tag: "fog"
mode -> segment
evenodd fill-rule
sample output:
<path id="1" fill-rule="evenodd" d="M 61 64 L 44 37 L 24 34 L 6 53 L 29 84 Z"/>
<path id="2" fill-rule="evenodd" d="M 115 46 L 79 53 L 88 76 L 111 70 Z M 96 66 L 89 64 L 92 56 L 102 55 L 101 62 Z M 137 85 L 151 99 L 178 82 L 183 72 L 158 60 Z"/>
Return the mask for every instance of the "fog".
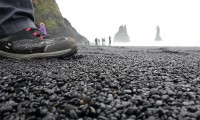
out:
<path id="1" fill-rule="evenodd" d="M 100 39 L 104 37 L 108 40 L 109 34 L 113 38 L 116 33 L 121 25 L 126 25 L 128 34 L 131 40 L 131 44 L 129 43 L 126 45 L 149 46 L 200 46 L 200 20 L 199 13 L 200 9 L 198 0 L 83 0 L 56 0 L 63 16 L 69 20 L 74 28 L 81 34 L 87 38 L 92 43 L 96 37 Z M 160 27 L 160 35 L 163 41 L 155 41 L 156 33 L 156 27 L 158 24 Z"/>

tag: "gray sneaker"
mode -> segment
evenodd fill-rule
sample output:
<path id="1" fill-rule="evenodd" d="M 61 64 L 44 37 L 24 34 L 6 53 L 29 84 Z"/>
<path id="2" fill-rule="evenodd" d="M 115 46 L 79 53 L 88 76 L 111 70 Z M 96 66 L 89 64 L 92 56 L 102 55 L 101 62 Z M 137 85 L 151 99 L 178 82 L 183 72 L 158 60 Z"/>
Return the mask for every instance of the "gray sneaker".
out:
<path id="1" fill-rule="evenodd" d="M 25 28 L 27 29 L 18 32 L 9 36 L 7 36 L 5 35 L 0 37 L 0 56 L 8 58 L 21 59 L 43 58 L 62 57 L 68 57 L 73 55 L 77 53 L 77 46 L 75 40 L 72 38 L 64 38 L 66 37 L 61 38 L 57 38 L 51 39 L 47 38 L 36 28 Z"/>

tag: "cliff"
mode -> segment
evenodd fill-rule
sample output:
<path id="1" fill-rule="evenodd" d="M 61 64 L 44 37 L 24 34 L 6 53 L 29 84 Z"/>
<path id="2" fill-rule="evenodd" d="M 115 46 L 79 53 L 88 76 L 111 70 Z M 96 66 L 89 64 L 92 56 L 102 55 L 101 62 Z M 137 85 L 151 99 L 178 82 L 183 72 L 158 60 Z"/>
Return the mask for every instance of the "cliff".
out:
<path id="1" fill-rule="evenodd" d="M 124 25 L 120 26 L 118 31 L 115 35 L 114 38 L 114 42 L 130 42 L 130 40 L 129 36 L 127 32 L 126 25 L 122 26 Z"/>
<path id="2" fill-rule="evenodd" d="M 33 0 L 34 9 L 35 17 L 35 23 L 38 27 L 41 21 L 42 22 L 46 25 L 47 33 L 52 37 L 60 37 L 62 36 L 75 38 L 78 44 L 84 44 L 87 40 L 88 42 L 87 38 L 86 38 L 78 33 L 76 29 L 72 27 L 71 23 L 65 18 L 64 19 L 55 0 Z"/>

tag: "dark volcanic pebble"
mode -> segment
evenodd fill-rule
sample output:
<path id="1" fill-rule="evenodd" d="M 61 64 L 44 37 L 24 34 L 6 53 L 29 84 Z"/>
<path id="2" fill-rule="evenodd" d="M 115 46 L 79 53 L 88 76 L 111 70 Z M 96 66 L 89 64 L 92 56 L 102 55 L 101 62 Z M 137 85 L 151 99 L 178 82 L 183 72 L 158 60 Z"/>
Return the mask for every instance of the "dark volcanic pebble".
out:
<path id="1" fill-rule="evenodd" d="M 200 119 L 200 59 L 200 48 L 186 48 L 140 47 L 108 47 L 80 46 L 77 54 L 71 57 L 65 58 L 44 59 L 26 60 L 16 60 L 0 58 L 0 120 L 73 120 L 75 119 L 80 120 L 146 120 L 196 120 Z"/>

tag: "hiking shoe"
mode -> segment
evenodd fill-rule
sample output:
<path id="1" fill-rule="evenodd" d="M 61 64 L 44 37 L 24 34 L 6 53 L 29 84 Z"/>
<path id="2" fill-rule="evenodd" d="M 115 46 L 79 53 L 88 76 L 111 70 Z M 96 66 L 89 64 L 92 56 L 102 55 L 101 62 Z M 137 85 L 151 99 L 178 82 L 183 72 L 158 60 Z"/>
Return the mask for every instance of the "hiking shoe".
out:
<path id="1" fill-rule="evenodd" d="M 72 38 L 67 38 L 63 37 L 61 38 L 47 39 L 43 34 L 43 33 L 36 28 L 25 28 L 27 29 L 18 32 L 9 36 L 5 36 L 0 38 L 0 56 L 8 58 L 22 59 L 41 58 L 63 57 L 66 57 L 71 56 L 77 53 L 77 46 L 75 40 Z"/>

